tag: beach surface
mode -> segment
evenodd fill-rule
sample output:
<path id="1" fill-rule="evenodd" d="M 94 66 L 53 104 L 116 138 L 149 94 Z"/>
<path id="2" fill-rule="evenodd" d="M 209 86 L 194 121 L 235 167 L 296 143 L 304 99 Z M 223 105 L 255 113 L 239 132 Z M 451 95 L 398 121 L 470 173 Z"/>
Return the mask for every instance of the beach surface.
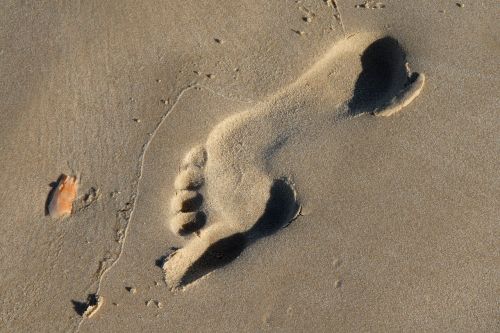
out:
<path id="1" fill-rule="evenodd" d="M 0 123 L 0 332 L 305 332 L 492 332 L 500 330 L 500 186 L 499 182 L 500 34 L 498 5 L 493 1 L 335 1 L 325 0 L 269 1 L 139 1 L 31 2 L 5 0 L 0 3 L 0 88 L 2 119 Z M 49 196 L 61 174 L 78 176 L 78 192 L 71 215 L 55 219 L 48 214 Z M 195 228 L 178 234 L 180 222 L 188 220 L 198 213 Z M 400 111 L 383 118 L 383 111 Z M 186 176 L 186 169 L 198 173 Z"/>

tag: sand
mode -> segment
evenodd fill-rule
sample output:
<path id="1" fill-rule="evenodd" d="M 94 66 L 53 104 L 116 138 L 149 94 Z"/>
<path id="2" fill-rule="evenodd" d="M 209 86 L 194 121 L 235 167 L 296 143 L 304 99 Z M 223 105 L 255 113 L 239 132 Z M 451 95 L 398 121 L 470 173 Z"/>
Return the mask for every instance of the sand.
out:
<path id="1" fill-rule="evenodd" d="M 263 331 L 371 331 L 490 332 L 500 330 L 500 251 L 498 147 L 499 120 L 498 19 L 495 2 L 444 2 L 386 1 L 247 1 L 243 2 L 127 1 L 69 3 L 4 1 L 0 5 L 0 65 L 3 120 L 0 125 L 2 163 L 0 225 L 0 331 L 10 332 Z M 51 185 L 62 174 L 79 176 L 79 194 L 70 217 L 54 218 L 45 214 Z M 206 219 L 179 233 L 184 224 L 203 213 Z M 179 192 L 187 199 L 199 194 L 203 200 L 186 205 Z M 373 116 L 384 109 L 389 117 Z"/>

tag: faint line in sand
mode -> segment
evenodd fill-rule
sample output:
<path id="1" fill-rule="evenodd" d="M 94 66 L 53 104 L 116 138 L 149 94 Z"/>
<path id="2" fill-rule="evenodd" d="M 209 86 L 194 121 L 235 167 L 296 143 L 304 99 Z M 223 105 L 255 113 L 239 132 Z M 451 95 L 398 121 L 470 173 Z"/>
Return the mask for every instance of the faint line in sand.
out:
<path id="1" fill-rule="evenodd" d="M 135 190 L 131 196 L 132 206 L 130 210 L 130 214 L 128 217 L 118 255 L 115 261 L 109 266 L 103 270 L 99 276 L 97 288 L 95 294 L 99 295 L 104 278 L 119 261 L 121 259 L 127 238 L 130 225 L 133 218 L 139 193 L 139 189 L 142 177 L 143 178 L 145 157 L 149 147 L 162 125 L 168 117 L 171 114 L 183 95 L 188 91 L 193 90 L 205 89 L 228 100 L 246 103 L 251 103 L 251 100 L 244 100 L 234 97 L 230 97 L 225 94 L 203 85 L 196 83 L 189 84 L 180 91 L 171 107 L 163 114 L 160 120 L 156 125 L 154 129 L 149 136 L 148 140 L 144 143 L 141 149 L 141 153 L 138 161 L 139 169 L 135 186 Z M 78 324 L 75 332 L 78 332 L 86 317 L 83 316 Z"/>
<path id="2" fill-rule="evenodd" d="M 344 38 L 347 39 L 347 35 L 345 27 L 343 21 L 341 12 L 340 7 L 337 0 L 330 0 L 333 2 L 331 2 L 334 9 L 336 9 L 338 13 L 338 19 L 340 23 L 342 30 L 343 30 Z"/>

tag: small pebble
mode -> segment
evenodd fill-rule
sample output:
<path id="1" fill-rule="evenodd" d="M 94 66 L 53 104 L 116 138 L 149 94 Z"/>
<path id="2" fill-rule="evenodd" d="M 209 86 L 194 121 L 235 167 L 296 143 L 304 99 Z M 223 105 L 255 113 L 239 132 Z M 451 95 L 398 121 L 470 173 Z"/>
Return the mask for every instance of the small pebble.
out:
<path id="1" fill-rule="evenodd" d="M 456 5 L 460 8 L 464 8 L 465 6 L 465 4 L 461 3 L 456 3 Z"/>
<path id="2" fill-rule="evenodd" d="M 217 38 L 213 39 L 215 40 L 215 42 L 219 44 L 223 44 L 224 42 L 224 40 Z"/>
<path id="3" fill-rule="evenodd" d="M 371 0 L 367 0 L 362 4 L 355 5 L 355 8 L 374 9 L 378 9 L 385 8 L 385 4 Z"/>
<path id="4" fill-rule="evenodd" d="M 335 288 L 340 288 L 342 285 L 342 281 L 341 280 L 337 280 L 336 282 L 335 280 Z"/>
<path id="5" fill-rule="evenodd" d="M 138 118 L 133 118 L 133 121 L 137 123 L 140 123 L 142 121 Z"/>
<path id="6" fill-rule="evenodd" d="M 207 74 L 206 76 L 210 79 L 211 79 L 215 78 L 215 74 Z"/>
<path id="7" fill-rule="evenodd" d="M 157 84 L 158 83 L 161 83 L 163 81 L 160 79 L 156 79 Z"/>
<path id="8" fill-rule="evenodd" d="M 120 194 L 122 193 L 119 191 L 112 191 L 114 192 L 110 192 L 110 194 L 109 194 L 111 198 L 115 198 Z"/>
<path id="9" fill-rule="evenodd" d="M 304 16 L 303 19 L 305 22 L 310 23 L 312 21 L 311 17 Z"/>
<path id="10" fill-rule="evenodd" d="M 137 289 L 133 287 L 126 287 L 127 291 L 128 291 L 132 294 L 136 294 L 137 293 Z"/>
<path id="11" fill-rule="evenodd" d="M 150 299 L 146 301 L 145 304 L 148 307 L 154 304 L 158 308 L 163 308 L 163 304 L 159 301 L 157 300 Z"/>

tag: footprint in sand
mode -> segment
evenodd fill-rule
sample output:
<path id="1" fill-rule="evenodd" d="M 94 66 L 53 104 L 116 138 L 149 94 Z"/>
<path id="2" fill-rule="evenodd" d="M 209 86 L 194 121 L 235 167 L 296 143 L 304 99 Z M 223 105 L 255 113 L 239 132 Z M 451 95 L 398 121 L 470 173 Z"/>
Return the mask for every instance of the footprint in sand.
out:
<path id="1" fill-rule="evenodd" d="M 167 285 L 172 289 L 187 285 L 216 268 L 226 264 L 236 258 L 246 247 L 259 238 L 272 234 L 288 224 L 300 213 L 295 188 L 285 175 L 273 178 L 268 171 L 268 161 L 301 130 L 302 125 L 318 122 L 318 126 L 327 119 L 338 121 L 348 120 L 364 114 L 387 116 L 395 114 L 414 100 L 423 88 L 425 78 L 424 74 L 410 73 L 405 53 L 397 41 L 390 37 L 378 38 L 361 34 L 337 43 L 317 62 L 294 82 L 250 110 L 241 112 L 224 120 L 213 129 L 204 144 L 191 149 L 184 158 L 174 185 L 176 193 L 171 202 L 172 217 L 169 221 L 170 230 L 179 235 L 186 236 L 194 233 L 185 246 L 169 255 L 163 265 Z M 330 89 L 325 80 L 337 80 L 339 89 Z"/>

